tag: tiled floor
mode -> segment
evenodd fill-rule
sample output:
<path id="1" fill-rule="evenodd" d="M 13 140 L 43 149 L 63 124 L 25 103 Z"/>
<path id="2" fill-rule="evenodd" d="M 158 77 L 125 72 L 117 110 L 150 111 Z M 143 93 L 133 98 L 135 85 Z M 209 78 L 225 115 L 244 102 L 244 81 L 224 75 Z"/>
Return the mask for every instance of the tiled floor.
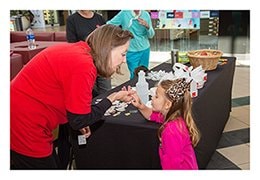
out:
<path id="1" fill-rule="evenodd" d="M 234 80 L 233 84 L 232 101 L 232 110 L 229 120 L 226 125 L 221 139 L 220 144 L 223 143 L 222 140 L 226 142 L 226 146 L 222 148 L 218 148 L 217 152 L 221 154 L 230 161 L 234 163 L 235 166 L 226 167 L 224 163 L 214 169 L 243 169 L 250 170 L 250 87 L 250 78 L 249 80 L 250 74 L 250 67 L 246 66 L 236 66 Z M 229 139 L 223 140 L 225 138 L 229 135 L 230 135 Z M 214 158 L 214 154 L 212 158 Z"/>

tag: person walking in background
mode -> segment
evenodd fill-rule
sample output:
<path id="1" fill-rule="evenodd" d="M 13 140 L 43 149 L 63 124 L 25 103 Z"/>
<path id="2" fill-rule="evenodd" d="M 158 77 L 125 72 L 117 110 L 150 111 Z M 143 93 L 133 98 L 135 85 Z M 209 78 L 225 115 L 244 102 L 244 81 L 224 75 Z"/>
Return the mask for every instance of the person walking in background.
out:
<path id="1" fill-rule="evenodd" d="M 100 120 L 103 116 L 107 109 L 109 109 L 114 101 L 119 100 L 127 102 L 131 100 L 132 91 L 125 88 L 120 91 L 113 93 L 102 99 L 98 104 L 92 105 L 92 92 L 97 74 L 107 78 L 117 71 L 119 66 L 126 61 L 126 53 L 129 46 L 130 40 L 133 36 L 131 32 L 112 25 L 104 25 L 92 32 L 88 37 L 85 42 L 81 41 L 76 43 L 65 43 L 53 46 L 45 49 L 32 58 L 29 62 L 11 82 L 10 93 L 10 104 L 11 120 L 10 121 L 11 169 L 54 169 L 58 167 L 53 149 L 53 131 L 60 124 L 68 122 L 74 131 L 79 130 L 87 139 L 91 134 L 91 130 L 89 126 Z"/>
<path id="2" fill-rule="evenodd" d="M 109 21 L 108 20 L 107 24 L 112 24 L 120 26 L 125 30 L 129 30 L 134 36 L 130 43 L 130 46 L 127 53 L 127 65 L 130 72 L 130 78 L 131 80 L 134 76 L 134 71 L 137 67 L 141 66 L 145 66 L 147 68 L 149 67 L 150 47 L 149 38 L 153 37 L 155 33 L 153 28 L 152 25 L 151 18 L 148 12 L 143 10 L 122 10 L 114 17 Z"/>
<path id="3" fill-rule="evenodd" d="M 196 146 L 200 138 L 200 134 L 198 129 L 193 119 L 191 112 L 192 106 L 192 102 L 189 90 L 189 85 L 184 78 L 173 80 L 163 80 L 157 88 L 156 93 L 152 98 L 152 103 L 151 101 L 152 108 L 148 107 L 141 102 L 139 97 L 135 93 L 133 96 L 132 104 L 137 107 L 145 118 L 151 121 L 157 122 L 162 124 L 158 131 L 158 136 L 161 143 L 159 149 L 159 153 L 162 169 L 198 169 L 195 153 L 193 148 Z"/>
<path id="4" fill-rule="evenodd" d="M 67 41 L 71 43 L 81 41 L 85 41 L 88 35 L 92 32 L 97 28 L 105 24 L 105 20 L 104 19 L 101 15 L 90 10 L 79 10 L 67 18 L 66 31 L 66 33 Z M 111 89 L 111 79 L 109 78 L 105 78 L 98 76 L 96 82 L 95 87 L 93 93 L 93 97 L 95 97 L 106 92 Z"/>

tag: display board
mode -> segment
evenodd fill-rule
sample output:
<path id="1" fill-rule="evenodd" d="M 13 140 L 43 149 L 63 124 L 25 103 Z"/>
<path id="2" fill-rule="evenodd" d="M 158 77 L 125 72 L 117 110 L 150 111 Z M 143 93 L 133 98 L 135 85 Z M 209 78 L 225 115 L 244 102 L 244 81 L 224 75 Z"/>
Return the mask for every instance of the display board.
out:
<path id="1" fill-rule="evenodd" d="M 157 20 L 156 27 L 158 29 L 200 29 L 200 10 L 155 10 L 156 11 L 151 11 L 151 18 Z"/>

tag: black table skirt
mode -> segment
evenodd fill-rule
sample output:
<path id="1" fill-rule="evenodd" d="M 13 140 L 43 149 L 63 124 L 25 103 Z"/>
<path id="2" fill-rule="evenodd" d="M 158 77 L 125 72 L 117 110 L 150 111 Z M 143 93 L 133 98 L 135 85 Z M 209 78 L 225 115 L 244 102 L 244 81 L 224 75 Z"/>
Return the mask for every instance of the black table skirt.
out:
<path id="1" fill-rule="evenodd" d="M 158 151 L 159 141 L 157 137 L 157 132 L 159 124 L 147 121 L 139 112 L 126 116 L 124 112 L 115 117 L 111 116 L 104 117 L 101 121 L 91 126 L 92 134 L 86 145 L 77 146 L 77 137 L 72 135 L 72 141 L 76 167 L 78 169 L 161 169 Z M 198 163 L 200 169 L 205 169 L 217 146 L 226 123 L 229 117 L 231 109 L 231 96 L 236 57 L 223 57 L 229 59 L 226 65 L 218 65 L 217 69 L 212 71 L 207 71 L 208 79 L 203 88 L 199 90 L 199 96 L 193 99 L 193 114 L 197 125 L 201 132 L 202 137 L 195 150 Z M 118 91 L 124 86 L 130 85 L 134 87 L 138 79 L 133 79 L 112 90 L 108 93 L 96 98 L 102 98 L 114 91 Z M 154 71 L 163 70 L 167 72 L 171 71 L 171 64 L 167 63 L 163 63 L 153 69 Z M 153 87 L 157 82 L 149 80 L 149 88 Z M 129 105 L 126 111 L 136 109 L 131 105 Z"/>

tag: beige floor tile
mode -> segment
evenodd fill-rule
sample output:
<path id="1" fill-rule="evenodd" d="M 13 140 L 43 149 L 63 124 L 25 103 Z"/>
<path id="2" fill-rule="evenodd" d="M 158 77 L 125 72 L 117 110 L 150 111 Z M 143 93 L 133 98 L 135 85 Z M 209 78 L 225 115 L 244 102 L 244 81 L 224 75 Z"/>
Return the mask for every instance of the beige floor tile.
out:
<path id="1" fill-rule="evenodd" d="M 244 123 L 248 125 L 250 125 L 250 112 L 248 108 L 245 108 L 242 106 L 238 107 L 236 107 L 232 108 L 232 112 L 229 114 L 233 117 Z"/>
<path id="2" fill-rule="evenodd" d="M 247 163 L 243 164 L 237 165 L 240 169 L 245 170 L 250 170 L 250 163 Z"/>
<path id="3" fill-rule="evenodd" d="M 237 98 L 241 97 L 250 96 L 249 90 L 250 91 L 249 89 L 240 85 L 234 86 L 233 84 L 232 97 L 233 98 Z"/>
<path id="4" fill-rule="evenodd" d="M 232 162 L 237 165 L 249 163 L 250 161 L 250 147 L 246 144 L 241 144 L 243 145 L 238 145 L 230 147 L 218 149 L 217 151 L 219 152 Z"/>
<path id="5" fill-rule="evenodd" d="M 230 117 L 225 126 L 224 131 L 225 132 L 237 130 L 247 128 L 249 128 L 249 125 L 246 124 L 231 116 Z"/>
<path id="6" fill-rule="evenodd" d="M 246 105 L 244 106 L 242 107 L 250 111 L 250 105 Z"/>
<path id="7" fill-rule="evenodd" d="M 232 92 L 232 98 L 234 98 L 248 96 L 250 95 L 250 67 L 236 67 L 234 76 Z"/>

